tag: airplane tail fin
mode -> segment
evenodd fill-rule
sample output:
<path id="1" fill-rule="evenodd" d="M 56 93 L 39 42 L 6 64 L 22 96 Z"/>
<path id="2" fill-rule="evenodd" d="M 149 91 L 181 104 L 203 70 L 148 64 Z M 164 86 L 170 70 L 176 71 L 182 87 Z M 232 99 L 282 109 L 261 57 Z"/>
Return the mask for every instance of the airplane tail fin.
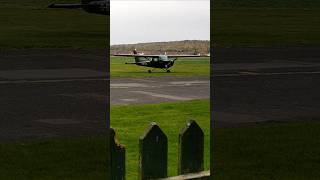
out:
<path id="1" fill-rule="evenodd" d="M 135 61 L 137 64 L 140 60 L 139 59 L 139 57 L 135 57 Z M 133 52 L 134 55 L 138 55 L 138 53 L 136 49 L 134 49 Z"/>
<path id="2" fill-rule="evenodd" d="M 137 50 L 135 48 L 133 51 L 133 54 L 136 54 L 134 55 L 138 54 Z"/>

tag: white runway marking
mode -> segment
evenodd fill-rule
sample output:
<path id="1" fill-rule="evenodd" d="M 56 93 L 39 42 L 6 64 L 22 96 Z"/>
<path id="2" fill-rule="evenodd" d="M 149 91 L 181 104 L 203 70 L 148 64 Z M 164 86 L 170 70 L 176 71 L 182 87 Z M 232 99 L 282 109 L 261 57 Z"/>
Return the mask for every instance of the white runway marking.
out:
<path id="1" fill-rule="evenodd" d="M 182 85 L 187 86 L 194 85 L 209 84 L 210 81 L 175 81 L 173 82 L 169 82 L 169 84 L 176 85 Z"/>
<path id="2" fill-rule="evenodd" d="M 122 101 L 129 102 L 134 102 L 138 100 L 136 99 L 119 99 Z"/>
<path id="3" fill-rule="evenodd" d="M 148 87 L 147 85 L 139 83 L 111 83 L 110 86 L 112 88 L 127 88 L 142 87 Z"/>
<path id="4" fill-rule="evenodd" d="M 179 100 L 183 101 L 188 100 L 192 100 L 192 98 L 182 97 L 170 95 L 156 93 L 143 91 L 129 91 L 132 92 L 142 94 L 151 96 L 155 97 L 168 99 L 173 100 Z"/>
<path id="5" fill-rule="evenodd" d="M 307 74 L 320 74 L 320 71 L 313 71 L 309 72 L 272 72 L 268 73 L 264 72 L 258 73 L 247 73 L 235 74 L 237 73 L 223 74 L 214 75 L 212 76 L 221 77 L 225 77 L 242 76 L 263 76 L 280 75 L 290 75 Z"/>

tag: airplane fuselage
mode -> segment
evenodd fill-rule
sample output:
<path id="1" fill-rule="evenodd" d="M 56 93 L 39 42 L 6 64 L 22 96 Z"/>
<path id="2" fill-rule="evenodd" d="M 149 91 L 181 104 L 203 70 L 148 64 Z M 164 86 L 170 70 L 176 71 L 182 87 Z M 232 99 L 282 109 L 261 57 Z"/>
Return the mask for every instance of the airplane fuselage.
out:
<path id="1" fill-rule="evenodd" d="M 134 63 L 130 63 L 126 62 L 126 64 L 135 64 L 135 65 L 148 67 L 155 68 L 159 68 L 168 72 L 170 72 L 170 68 L 173 66 L 175 61 L 179 58 L 184 57 L 182 58 L 193 57 L 201 57 L 201 55 L 200 54 L 196 55 L 166 55 L 168 54 L 162 55 L 145 55 L 142 53 L 138 53 L 135 49 L 132 54 L 114 54 L 114 56 L 130 57 L 134 57 L 135 61 Z M 148 70 L 149 73 L 151 73 L 151 70 Z"/>
<path id="2" fill-rule="evenodd" d="M 166 56 L 162 55 L 164 56 L 152 57 L 135 57 L 135 62 L 136 65 L 150 67 L 155 68 L 168 69 L 174 65 L 174 61 L 177 59 L 171 59 Z"/>
<path id="3" fill-rule="evenodd" d="M 110 15 L 110 0 L 82 0 L 81 3 L 71 4 L 58 4 L 54 3 L 49 5 L 48 7 L 51 8 L 63 8 L 72 9 L 81 8 L 85 11 L 89 13 L 92 13 L 104 15 Z"/>

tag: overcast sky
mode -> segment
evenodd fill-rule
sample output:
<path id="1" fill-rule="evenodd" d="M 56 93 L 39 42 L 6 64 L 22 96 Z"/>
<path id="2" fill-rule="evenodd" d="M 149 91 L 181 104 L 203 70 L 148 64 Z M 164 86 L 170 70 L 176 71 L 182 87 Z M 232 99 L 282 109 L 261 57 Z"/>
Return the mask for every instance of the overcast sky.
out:
<path id="1" fill-rule="evenodd" d="M 111 17 L 110 15 L 111 22 L 110 26 L 111 44 L 127 44 L 145 42 L 171 41 L 178 40 L 210 40 L 210 0 L 151 0 L 148 1 L 144 0 L 111 0 Z"/>

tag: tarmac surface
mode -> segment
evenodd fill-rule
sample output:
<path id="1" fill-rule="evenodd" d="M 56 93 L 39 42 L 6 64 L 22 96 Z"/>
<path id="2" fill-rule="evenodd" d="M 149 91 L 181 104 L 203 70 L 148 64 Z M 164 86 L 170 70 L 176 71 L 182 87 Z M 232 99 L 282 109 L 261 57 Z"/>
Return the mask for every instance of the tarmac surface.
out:
<path id="1" fill-rule="evenodd" d="M 111 104 L 117 105 L 134 104 L 145 104 L 167 102 L 182 101 L 200 99 L 210 99 L 210 81 L 209 77 L 158 77 L 154 78 L 117 78 L 111 79 L 111 93 Z"/>
<path id="2" fill-rule="evenodd" d="M 267 122 L 296 121 L 320 121 L 320 61 L 319 48 L 314 47 L 306 48 L 292 48 L 277 48 L 271 49 L 255 48 L 219 49 L 215 52 L 213 70 L 212 83 L 210 84 L 209 77 L 172 77 L 150 78 L 113 78 L 110 85 L 111 93 L 110 100 L 112 105 L 138 104 L 181 101 L 196 99 L 208 99 L 211 93 L 213 97 L 214 119 L 214 127 L 236 127 L 243 125 Z M 104 50 L 91 51 L 79 50 L 64 50 L 51 49 L 47 50 L 18 50 L 6 52 L 0 52 L 0 91 L 1 95 L 0 108 L 0 124 L 1 128 L 0 140 L 95 135 L 104 134 L 107 126 L 107 111 L 109 104 L 109 81 Z"/>
<path id="3" fill-rule="evenodd" d="M 0 53 L 0 92 L 1 96 L 0 105 L 0 125 L 1 129 L 0 136 L 0 140 L 24 139 L 81 136 L 105 134 L 107 125 L 107 112 L 109 105 L 109 83 L 107 71 L 107 61 L 104 50 L 89 51 L 81 50 L 64 50 L 56 49 L 34 50 L 16 50 Z"/>
<path id="4" fill-rule="evenodd" d="M 237 127 L 240 125 L 253 125 L 257 123 L 293 121 L 320 121 L 320 57 L 319 48 L 315 47 L 287 47 L 283 48 L 227 48 L 216 51 L 214 59 L 212 82 L 211 87 L 213 90 L 212 98 L 214 127 Z"/>

